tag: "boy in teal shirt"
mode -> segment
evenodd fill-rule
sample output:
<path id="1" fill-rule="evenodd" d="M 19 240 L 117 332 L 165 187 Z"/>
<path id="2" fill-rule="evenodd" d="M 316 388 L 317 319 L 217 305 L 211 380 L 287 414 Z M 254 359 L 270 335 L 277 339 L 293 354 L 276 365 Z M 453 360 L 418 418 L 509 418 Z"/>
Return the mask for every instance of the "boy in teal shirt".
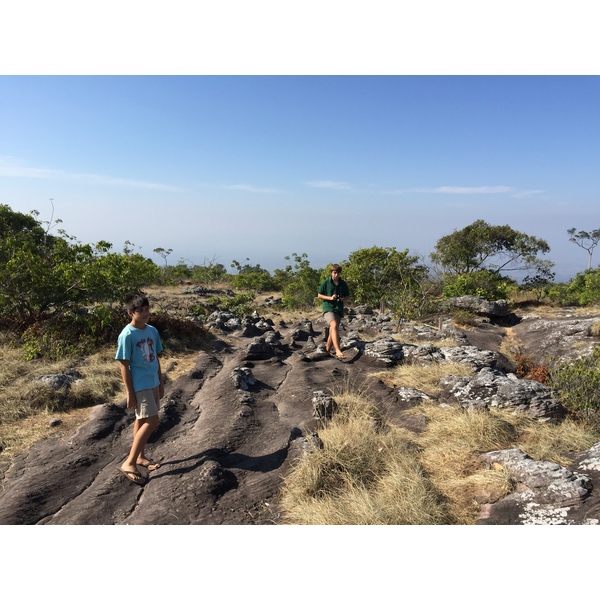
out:
<path id="1" fill-rule="evenodd" d="M 158 354 L 163 349 L 158 330 L 148 323 L 150 316 L 149 300 L 144 294 L 129 294 L 126 298 L 125 305 L 131 321 L 121 332 L 118 339 L 118 347 L 115 359 L 119 360 L 121 373 L 127 394 L 127 409 L 135 409 L 135 417 L 132 447 L 126 460 L 118 469 L 126 478 L 139 485 L 144 485 L 148 480 L 138 470 L 139 465 L 150 471 L 157 469 L 160 465 L 147 458 L 144 453 L 146 444 L 150 436 L 159 424 L 160 399 L 164 396 L 164 386 Z"/>

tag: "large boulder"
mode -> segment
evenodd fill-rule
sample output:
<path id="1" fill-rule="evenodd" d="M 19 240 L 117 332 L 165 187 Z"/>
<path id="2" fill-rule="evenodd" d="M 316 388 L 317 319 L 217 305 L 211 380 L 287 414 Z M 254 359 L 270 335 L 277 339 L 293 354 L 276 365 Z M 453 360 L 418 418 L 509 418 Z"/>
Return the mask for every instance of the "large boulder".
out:
<path id="1" fill-rule="evenodd" d="M 459 297 L 451 298 L 446 301 L 446 306 L 470 311 L 482 316 L 501 317 L 506 317 L 509 313 L 509 306 L 507 300 L 495 300 L 491 301 L 481 297 L 472 295 L 466 295 Z"/>
<path id="2" fill-rule="evenodd" d="M 440 381 L 443 399 L 457 402 L 466 409 L 472 409 L 476 408 L 487 409 L 492 407 L 511 410 L 518 413 L 524 413 L 530 417 L 542 421 L 560 421 L 566 414 L 566 410 L 558 401 L 553 398 L 551 389 L 536 381 L 520 379 L 513 374 L 508 374 L 485 366 L 473 377 L 445 376 Z"/>

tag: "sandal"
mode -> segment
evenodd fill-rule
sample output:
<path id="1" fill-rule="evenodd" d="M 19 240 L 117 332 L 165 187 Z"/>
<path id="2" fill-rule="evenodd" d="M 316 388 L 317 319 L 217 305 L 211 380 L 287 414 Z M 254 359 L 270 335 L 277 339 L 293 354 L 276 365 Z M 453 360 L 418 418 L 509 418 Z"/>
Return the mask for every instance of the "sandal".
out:
<path id="1" fill-rule="evenodd" d="M 151 459 L 150 460 L 149 458 L 147 463 L 136 463 L 137 465 L 145 468 L 149 471 L 153 471 L 161 467 L 160 463 L 158 463 Z"/>
<path id="2" fill-rule="evenodd" d="M 138 485 L 142 486 L 147 483 L 147 479 L 140 474 L 139 472 L 135 471 L 126 471 L 118 466 L 118 471 L 125 477 L 130 481 Z"/>

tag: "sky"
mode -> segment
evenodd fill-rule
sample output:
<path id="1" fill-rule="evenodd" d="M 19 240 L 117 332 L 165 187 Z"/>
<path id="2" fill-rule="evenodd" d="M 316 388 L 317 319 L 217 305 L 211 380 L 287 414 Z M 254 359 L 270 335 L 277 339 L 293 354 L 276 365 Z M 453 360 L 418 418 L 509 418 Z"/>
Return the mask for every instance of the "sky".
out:
<path id="1" fill-rule="evenodd" d="M 128 240 L 143 254 L 163 263 L 155 248 L 172 249 L 168 264 L 221 262 L 229 269 L 232 260 L 260 265 L 270 270 L 286 266 L 285 256 L 305 253 L 315 269 L 347 258 L 354 250 L 376 246 L 410 250 L 427 261 L 438 239 L 481 218 L 492 225 L 504 225 L 548 241 L 558 280 L 567 279 L 587 267 L 588 252 L 568 240 L 567 228 L 590 231 L 600 227 L 600 80 L 599 76 L 271 75 L 136 75 L 6 76 L 0 77 L 0 202 L 19 212 L 39 211 L 41 220 L 62 219 L 60 226 L 83 242 L 110 241 L 118 251 Z"/>
<path id="2" fill-rule="evenodd" d="M 168 262 L 249 261 L 271 270 L 285 265 L 284 256 L 306 253 L 313 268 L 344 260 L 353 250 L 374 246 L 408 249 L 426 259 L 440 238 L 479 219 L 547 240 L 558 280 L 566 280 L 587 267 L 587 252 L 568 241 L 567 228 L 589 231 L 599 228 L 600 76 L 596 5 L 592 0 L 553 1 L 511 0 L 495 3 L 474 0 L 368 1 L 337 0 L 201 2 L 140 0 L 92 2 L 23 0 L 3 6 L 0 25 L 0 202 L 19 212 L 39 211 L 41 220 L 62 219 L 60 226 L 83 242 L 110 241 L 118 251 L 127 240 L 160 264 L 155 248 L 173 249 Z M 64 562 L 86 570 L 92 552 L 114 553 L 115 537 L 150 548 L 162 569 L 166 548 L 193 546 L 194 551 L 174 553 L 178 573 L 192 573 L 199 563 L 227 577 L 229 588 L 247 593 L 249 582 L 260 580 L 261 591 L 275 578 L 256 578 L 262 560 L 229 562 L 230 554 L 267 556 L 269 571 L 297 577 L 297 565 L 319 545 L 329 552 L 322 578 L 311 572 L 311 586 L 326 594 L 388 593 L 392 586 L 427 582 L 430 593 L 459 590 L 462 598 L 477 597 L 490 564 L 487 553 L 469 555 L 469 576 L 465 579 L 462 553 L 447 553 L 448 547 L 501 547 L 523 541 L 529 563 L 543 569 L 555 559 L 555 547 L 587 544 L 590 528 L 331 528 L 311 528 L 310 535 L 288 528 L 202 528 L 177 528 L 177 545 L 173 528 L 110 529 L 64 528 L 6 531 L 16 571 L 34 563 L 40 585 L 64 567 Z M 174 578 L 171 565 L 152 582 L 169 594 L 192 578 Z M 139 581 L 117 567 L 107 581 L 139 591 Z M 520 589 L 537 593 L 548 583 L 556 594 L 560 581 L 519 580 Z M 307 593 L 302 584 L 285 590 L 294 598 Z M 506 593 L 503 586 L 485 591 L 494 598 Z M 81 592 L 78 578 L 74 578 L 72 597 Z M 437 577 L 427 577 L 434 563 Z"/>

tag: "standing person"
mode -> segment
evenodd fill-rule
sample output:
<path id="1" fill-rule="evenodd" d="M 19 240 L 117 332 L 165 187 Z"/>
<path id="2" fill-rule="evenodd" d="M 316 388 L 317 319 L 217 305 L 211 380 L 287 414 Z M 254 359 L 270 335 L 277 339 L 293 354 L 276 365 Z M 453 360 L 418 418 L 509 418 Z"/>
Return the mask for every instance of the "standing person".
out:
<path id="1" fill-rule="evenodd" d="M 118 346 L 115 359 L 120 361 L 120 368 L 127 395 L 127 409 L 135 409 L 135 419 L 133 431 L 133 441 L 129 455 L 118 470 L 131 481 L 139 485 L 144 485 L 148 480 L 139 471 L 138 466 L 142 466 L 151 472 L 161 466 L 145 456 L 145 446 L 150 436 L 159 424 L 159 414 L 160 400 L 164 395 L 164 386 L 158 354 L 163 349 L 158 330 L 148 323 L 150 316 L 150 307 L 148 297 L 143 294 L 134 293 L 126 296 L 125 305 L 131 322 L 123 329 L 118 338 Z"/>
<path id="2" fill-rule="evenodd" d="M 344 314 L 344 300 L 348 299 L 350 294 L 347 283 L 340 276 L 343 268 L 338 264 L 333 264 L 330 268 L 331 276 L 323 281 L 318 288 L 318 298 L 323 301 L 322 308 L 325 320 L 329 328 L 328 338 L 325 347 L 327 352 L 331 352 L 332 345 L 335 350 L 335 354 L 338 359 L 345 359 L 345 356 L 341 350 L 340 346 L 339 327 L 340 322 Z"/>

